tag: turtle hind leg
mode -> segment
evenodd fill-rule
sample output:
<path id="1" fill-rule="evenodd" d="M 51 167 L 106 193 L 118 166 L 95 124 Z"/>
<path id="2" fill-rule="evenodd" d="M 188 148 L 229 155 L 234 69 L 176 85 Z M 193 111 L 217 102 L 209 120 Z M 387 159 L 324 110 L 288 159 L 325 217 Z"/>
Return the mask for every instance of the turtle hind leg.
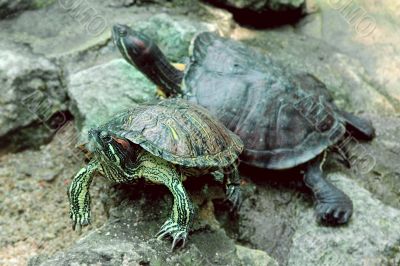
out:
<path id="1" fill-rule="evenodd" d="M 346 121 L 346 126 L 351 135 L 355 137 L 356 139 L 365 140 L 372 140 L 375 136 L 375 130 L 370 121 L 367 120 L 359 117 L 350 113 L 344 111 L 340 111 L 341 115 L 343 116 Z"/>
<path id="2" fill-rule="evenodd" d="M 323 159 L 320 156 L 308 163 L 304 179 L 305 184 L 312 190 L 316 201 L 316 215 L 319 222 L 329 225 L 337 225 L 344 224 L 348 222 L 353 212 L 353 204 L 350 198 L 342 191 L 336 187 L 325 178 L 321 168 Z"/>
<path id="3" fill-rule="evenodd" d="M 237 168 L 237 164 L 233 164 L 223 169 L 224 177 L 224 183 L 226 187 L 226 195 L 227 199 L 232 205 L 231 212 L 235 212 L 235 211 L 239 210 L 240 207 L 242 202 L 242 194 L 240 186 L 241 177 Z"/>

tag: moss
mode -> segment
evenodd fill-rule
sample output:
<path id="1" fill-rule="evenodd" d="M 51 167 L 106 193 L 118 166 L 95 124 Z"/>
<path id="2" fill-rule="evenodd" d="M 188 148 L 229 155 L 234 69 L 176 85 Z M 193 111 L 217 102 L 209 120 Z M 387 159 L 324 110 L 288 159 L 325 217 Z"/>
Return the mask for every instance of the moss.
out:
<path id="1" fill-rule="evenodd" d="M 43 8 L 48 6 L 54 3 L 56 1 L 54 0 L 34 0 L 32 6 L 32 8 L 37 9 Z"/>

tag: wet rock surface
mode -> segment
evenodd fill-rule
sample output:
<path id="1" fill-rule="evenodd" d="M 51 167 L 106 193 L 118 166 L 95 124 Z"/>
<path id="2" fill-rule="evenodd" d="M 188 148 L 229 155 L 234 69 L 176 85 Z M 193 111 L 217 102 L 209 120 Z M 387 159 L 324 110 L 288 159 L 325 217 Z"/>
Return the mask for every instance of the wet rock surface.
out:
<path id="1" fill-rule="evenodd" d="M 76 9 L 58 2 L 41 9 L 19 12 L 23 8 L 16 7 L 17 13 L 0 21 L 1 48 L 0 57 L 0 110 L 0 194 L 5 196 L 0 203 L 0 265 L 7 265 L 48 265 L 269 265 L 398 265 L 400 261 L 400 209 L 400 167 L 400 106 L 398 74 L 398 13 L 393 0 L 384 5 L 369 1 L 353 1 L 351 9 L 329 5 L 336 1 L 313 1 L 307 5 L 312 11 L 295 25 L 263 30 L 255 30 L 239 26 L 231 13 L 197 1 L 114 1 L 85 1 Z M 373 120 L 377 135 L 372 142 L 352 143 L 350 151 L 354 159 L 353 169 L 349 169 L 335 160 L 335 154 L 331 153 L 325 167 L 329 179 L 353 199 L 355 212 L 349 224 L 341 227 L 324 227 L 316 223 L 310 191 L 303 185 L 299 169 L 281 172 L 255 170 L 242 167 L 245 200 L 237 216 L 229 214 L 221 186 L 209 177 L 186 180 L 185 185 L 197 207 L 197 216 L 186 247 L 170 253 L 170 239 L 159 241 L 153 237 L 170 212 L 172 197 L 164 187 L 146 185 L 112 186 L 98 175 L 91 187 L 93 224 L 79 232 L 72 231 L 69 219 L 66 189 L 73 176 L 84 164 L 85 159 L 74 147 L 85 139 L 87 129 L 104 121 L 114 113 L 132 105 L 155 98 L 155 86 L 122 59 L 110 39 L 110 27 L 115 22 L 127 24 L 155 38 L 172 62 L 185 62 L 190 38 L 200 31 L 211 30 L 241 41 L 269 55 L 272 59 L 291 71 L 311 73 L 326 84 L 339 107 Z M 357 6 L 373 19 L 377 26 L 369 35 L 361 34 L 360 30 L 367 20 L 360 24 L 347 20 Z M 22 99 L 28 99 L 30 95 L 39 95 L 38 101 L 51 102 L 51 108 L 40 109 L 47 119 L 41 119 L 20 103 Z M 92 16 L 78 17 L 77 10 L 90 10 L 106 21 L 103 28 L 90 28 Z M 364 169 L 357 163 L 366 153 L 374 160 Z M 255 3 L 272 3 L 272 1 L 245 1 Z M 18 153 L 9 152 L 21 148 L 26 149 Z M 44 123 L 50 120 L 51 127 Z"/>
<path id="2" fill-rule="evenodd" d="M 238 256 L 234 241 L 227 236 L 224 230 L 206 222 L 207 220 L 215 223 L 215 219 L 209 211 L 210 204 L 198 205 L 198 212 L 203 221 L 196 220 L 185 248 L 177 248 L 172 254 L 170 250 L 171 243 L 170 239 L 156 240 L 154 236 L 167 217 L 172 203 L 171 199 L 166 189 L 155 186 L 131 185 L 133 186 L 118 186 L 117 190 L 111 190 L 110 197 L 115 199 L 118 204 L 110 209 L 110 217 L 105 225 L 89 233 L 71 248 L 63 252 L 59 252 L 49 259 L 38 256 L 30 261 L 30 265 L 68 265 L 74 263 L 79 265 L 84 264 L 120 265 L 124 264 L 135 265 L 242 265 L 240 257 L 254 265 L 258 265 L 260 257 L 273 263 L 273 259 L 268 256 L 264 251 L 256 251 L 246 248 L 250 252 L 257 252 L 257 255 L 244 257 L 240 252 Z M 189 183 L 189 193 L 194 194 L 194 199 L 201 203 L 205 194 L 192 191 Z M 214 189 L 215 193 L 211 192 L 209 196 L 223 197 L 222 190 Z"/>

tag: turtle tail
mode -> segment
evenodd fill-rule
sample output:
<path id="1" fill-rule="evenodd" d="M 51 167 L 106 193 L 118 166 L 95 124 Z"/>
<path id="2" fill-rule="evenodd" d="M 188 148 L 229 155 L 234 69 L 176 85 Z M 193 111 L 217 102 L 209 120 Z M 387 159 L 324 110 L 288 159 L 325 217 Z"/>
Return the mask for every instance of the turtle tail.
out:
<path id="1" fill-rule="evenodd" d="M 375 129 L 372 125 L 370 121 L 344 111 L 340 111 L 341 114 L 345 120 L 346 124 L 346 127 L 349 133 L 355 138 L 361 140 L 372 140 L 375 136 Z"/>

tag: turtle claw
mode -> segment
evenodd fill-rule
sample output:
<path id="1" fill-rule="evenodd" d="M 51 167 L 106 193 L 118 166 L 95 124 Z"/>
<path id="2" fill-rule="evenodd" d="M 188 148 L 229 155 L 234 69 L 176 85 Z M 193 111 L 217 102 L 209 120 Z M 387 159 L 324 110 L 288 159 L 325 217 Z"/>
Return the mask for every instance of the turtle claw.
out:
<path id="1" fill-rule="evenodd" d="M 169 235 L 171 236 L 173 240 L 172 244 L 171 251 L 173 251 L 179 242 L 182 241 L 182 243 L 181 247 L 184 247 L 186 243 L 186 239 L 188 234 L 187 230 L 185 227 L 178 224 L 171 219 L 168 219 L 161 228 L 159 232 L 156 234 L 156 238 L 159 240 L 163 239 L 165 236 Z"/>
<path id="2" fill-rule="evenodd" d="M 72 219 L 72 229 L 75 231 L 76 228 L 78 231 L 84 226 L 91 224 L 90 213 L 76 214 L 75 215 L 72 211 L 70 214 L 70 218 Z"/>
<path id="3" fill-rule="evenodd" d="M 242 195 L 241 190 L 239 185 L 229 185 L 227 189 L 226 195 L 227 199 L 232 205 L 232 206 L 230 210 L 232 212 L 236 212 L 239 210 L 242 203 Z"/>
<path id="4" fill-rule="evenodd" d="M 188 233 L 184 231 L 180 231 L 178 234 L 177 232 L 173 238 L 173 240 L 171 248 L 171 252 L 173 251 L 177 244 L 181 241 L 182 241 L 182 243 L 181 247 L 184 247 L 186 243 L 187 234 Z"/>
<path id="5" fill-rule="evenodd" d="M 344 202 L 338 201 L 340 202 L 318 203 L 318 204 L 316 208 L 316 214 L 318 222 L 326 224 L 335 225 L 339 225 L 344 224 L 348 222 L 352 214 L 352 206 L 351 201 L 349 202 Z"/>

